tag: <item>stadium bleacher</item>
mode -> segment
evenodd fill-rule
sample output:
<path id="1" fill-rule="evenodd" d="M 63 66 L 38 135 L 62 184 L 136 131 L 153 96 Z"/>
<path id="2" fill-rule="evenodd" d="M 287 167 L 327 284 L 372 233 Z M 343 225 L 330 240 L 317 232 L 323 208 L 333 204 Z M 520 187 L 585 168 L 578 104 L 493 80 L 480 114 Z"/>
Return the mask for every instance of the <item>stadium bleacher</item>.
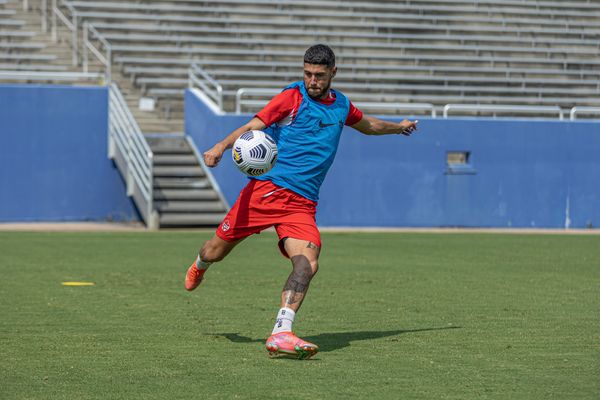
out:
<path id="1" fill-rule="evenodd" d="M 92 74 L 83 74 L 78 71 L 74 71 L 68 60 L 69 50 L 53 43 L 47 33 L 47 24 L 43 23 L 39 15 L 42 2 L 37 2 L 10 0 L 2 0 L 0 4 L 0 82 L 21 83 L 41 83 L 70 82 L 84 85 L 99 83 L 99 77 Z"/>
<path id="2" fill-rule="evenodd" d="M 0 62 L 3 66 L 2 69 L 10 69 L 19 70 L 22 66 L 26 69 L 33 69 L 41 62 L 47 62 L 56 58 L 50 55 L 42 56 L 36 53 L 45 47 L 43 44 L 34 42 L 35 33 L 24 29 L 26 21 L 17 18 L 17 14 L 16 10 L 8 8 L 1 8 L 9 5 L 8 1 L 6 0 L 0 2 Z M 42 68 L 44 66 L 38 65 Z"/>
<path id="3" fill-rule="evenodd" d="M 127 187 L 148 227 L 168 226 L 211 225 L 219 222 L 228 205 L 199 161 L 199 153 L 188 136 L 159 134 L 183 132 L 183 102 L 185 89 L 194 85 L 226 113 L 255 112 L 286 84 L 302 78 L 302 55 L 314 43 L 327 43 L 335 50 L 339 71 L 333 86 L 344 91 L 358 107 L 371 114 L 448 116 L 452 115 L 563 118 L 599 118 L 600 109 L 600 1 L 514 0 L 409 0 L 369 2 L 357 0 L 154 0 L 0 0 L 0 82 L 68 82 L 109 86 L 109 155 L 127 182 Z"/>
<path id="4" fill-rule="evenodd" d="M 231 112 L 239 108 L 235 97 L 240 88 L 278 88 L 301 77 L 300 59 L 306 47 L 319 42 L 328 43 L 336 52 L 339 70 L 335 86 L 349 94 L 355 103 L 432 103 L 439 112 L 447 103 L 494 105 L 581 107 L 600 106 L 600 2 L 582 1 L 575 2 L 512 0 L 505 1 L 425 0 L 368 2 L 363 1 L 261 0 L 79 1 L 57 0 L 57 9 L 75 26 L 77 34 L 73 35 L 61 19 L 57 19 L 57 34 L 64 45 L 75 46 L 75 60 L 81 63 L 85 54 L 89 70 L 106 69 L 84 44 L 84 24 L 91 26 L 88 41 L 98 52 L 109 58 L 110 76 L 124 88 L 128 103 L 135 109 L 140 97 L 152 97 L 157 102 L 159 115 L 174 123 L 161 128 L 154 117 L 144 120 L 145 115 L 135 110 L 144 131 L 171 130 L 182 120 L 183 91 L 189 84 L 189 67 L 194 63 L 222 86 L 224 111 Z M 35 54 L 35 38 L 27 36 L 18 55 Z M 20 23 L 10 11 L 6 10 L 11 32 Z M 256 101 L 242 111 L 253 111 L 263 103 Z M 10 41 L 3 39 L 0 51 L 18 39 L 11 37 Z M 51 58 L 40 61 L 57 68 Z"/>

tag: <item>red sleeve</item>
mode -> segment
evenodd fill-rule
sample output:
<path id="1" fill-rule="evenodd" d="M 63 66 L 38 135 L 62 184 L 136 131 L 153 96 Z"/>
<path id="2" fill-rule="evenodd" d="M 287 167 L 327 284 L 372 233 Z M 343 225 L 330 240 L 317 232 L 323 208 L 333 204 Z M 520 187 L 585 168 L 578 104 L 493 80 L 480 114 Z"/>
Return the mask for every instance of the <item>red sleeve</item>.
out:
<path id="1" fill-rule="evenodd" d="M 260 111 L 254 116 L 258 118 L 268 127 L 274 123 L 290 118 L 290 122 L 296 115 L 302 100 L 302 95 L 298 89 L 288 89 L 278 94 Z"/>
<path id="2" fill-rule="evenodd" d="M 351 126 L 359 122 L 363 117 L 363 112 L 357 108 L 350 101 L 350 109 L 346 120 L 345 125 L 350 126 Z"/>

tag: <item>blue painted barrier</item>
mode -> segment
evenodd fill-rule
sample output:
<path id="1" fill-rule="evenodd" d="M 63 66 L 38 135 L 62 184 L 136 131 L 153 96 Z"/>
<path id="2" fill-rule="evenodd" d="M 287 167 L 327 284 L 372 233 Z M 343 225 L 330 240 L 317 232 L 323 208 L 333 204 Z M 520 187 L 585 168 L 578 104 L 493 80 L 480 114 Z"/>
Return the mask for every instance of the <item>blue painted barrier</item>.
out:
<path id="1" fill-rule="evenodd" d="M 368 137 L 348 127 L 344 129 L 336 159 L 322 187 L 317 216 L 320 226 L 438 227 L 451 226 L 480 227 L 497 227 L 582 228 L 600 225 L 600 123 L 587 121 L 476 119 L 463 118 L 441 119 L 420 118 L 419 131 L 411 137 L 395 136 Z M 229 133 L 249 120 L 251 115 L 216 115 L 193 91 L 187 90 L 185 97 L 185 132 L 192 137 L 202 153 Z M 212 170 L 228 201 L 232 204 L 246 181 L 230 160 L 229 150 L 220 165 Z M 448 169 L 447 152 L 469 152 L 469 165 L 456 169 Z"/>
<path id="2" fill-rule="evenodd" d="M 29 221 L 71 221 L 140 220 L 132 202 L 126 195 L 123 181 L 113 164 L 107 157 L 108 105 L 108 90 L 104 87 L 73 87 L 42 85 L 0 85 L 0 221 L 6 222 Z"/>

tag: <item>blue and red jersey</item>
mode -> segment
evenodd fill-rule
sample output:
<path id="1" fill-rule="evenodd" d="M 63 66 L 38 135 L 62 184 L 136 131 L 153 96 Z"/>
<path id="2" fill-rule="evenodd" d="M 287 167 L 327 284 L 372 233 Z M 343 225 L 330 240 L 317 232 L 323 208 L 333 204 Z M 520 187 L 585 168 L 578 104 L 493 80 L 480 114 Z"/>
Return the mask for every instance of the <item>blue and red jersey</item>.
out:
<path id="1" fill-rule="evenodd" d="M 304 97 L 298 87 L 284 90 L 273 98 L 263 109 L 255 115 L 267 126 L 277 123 L 284 125 L 290 122 L 295 118 Z M 363 115 L 362 111 L 350 103 L 350 110 L 345 125 L 351 126 L 358 122 L 362 119 Z M 315 101 L 328 105 L 334 104 L 336 97 L 336 91 L 330 91 L 329 96 L 323 100 L 320 99 Z"/>
<path id="2" fill-rule="evenodd" d="M 254 178 L 260 180 L 269 180 L 279 186 L 290 189 L 310 200 L 318 201 L 320 187 L 335 157 L 341 133 L 344 125 L 353 125 L 361 120 L 364 115 L 341 92 L 331 89 L 329 97 L 324 100 L 313 100 L 307 93 L 303 82 L 299 81 L 288 86 L 255 116 L 270 128 L 270 134 L 278 144 L 278 159 L 273 169 L 265 175 Z"/>

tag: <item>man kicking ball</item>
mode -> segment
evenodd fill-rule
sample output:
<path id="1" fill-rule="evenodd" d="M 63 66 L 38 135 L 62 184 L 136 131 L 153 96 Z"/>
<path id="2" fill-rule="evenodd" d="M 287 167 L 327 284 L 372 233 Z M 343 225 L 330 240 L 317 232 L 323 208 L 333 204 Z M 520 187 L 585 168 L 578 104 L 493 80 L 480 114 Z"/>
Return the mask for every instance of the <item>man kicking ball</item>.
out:
<path id="1" fill-rule="evenodd" d="M 272 136 L 278 144 L 278 161 L 270 172 L 251 179 L 232 208 L 217 229 L 215 236 L 204 243 L 195 262 L 188 269 L 185 280 L 185 288 L 191 292 L 200 284 L 209 266 L 227 256 L 236 245 L 249 236 L 274 226 L 279 238 L 279 248 L 283 255 L 291 260 L 292 270 L 283 288 L 279 309 L 271 336 L 266 340 L 266 347 L 271 355 L 287 355 L 302 359 L 310 358 L 318 352 L 318 346 L 301 339 L 293 333 L 292 324 L 318 268 L 318 260 L 321 247 L 320 234 L 315 221 L 316 208 L 320 187 L 334 159 L 343 127 L 347 125 L 367 135 L 401 134 L 408 136 L 416 130 L 417 121 L 390 122 L 364 115 L 340 92 L 330 87 L 337 71 L 334 52 L 327 46 L 319 44 L 309 48 L 304 55 L 304 79 L 286 87 L 246 124 L 238 128 L 204 154 L 204 161 L 209 168 L 216 166 L 224 153 L 245 131 L 272 128 Z"/>

